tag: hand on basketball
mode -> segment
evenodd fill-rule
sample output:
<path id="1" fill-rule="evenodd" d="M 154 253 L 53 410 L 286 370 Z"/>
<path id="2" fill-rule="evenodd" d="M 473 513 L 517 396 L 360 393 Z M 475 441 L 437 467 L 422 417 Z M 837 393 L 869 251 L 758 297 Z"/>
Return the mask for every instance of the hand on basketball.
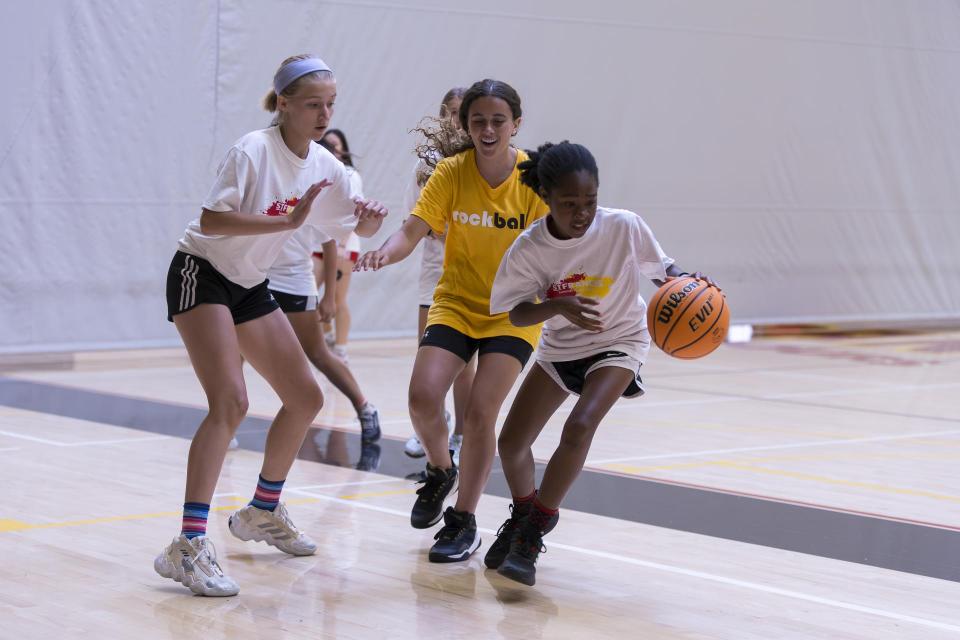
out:
<path id="1" fill-rule="evenodd" d="M 354 213 L 357 219 L 358 223 L 371 219 L 381 219 L 387 215 L 388 211 L 382 203 L 374 200 L 364 200 L 359 198 L 354 200 L 356 206 Z"/>
<path id="2" fill-rule="evenodd" d="M 680 277 L 692 277 L 692 278 L 704 281 L 710 286 L 722 291 L 722 289 L 716 281 L 701 272 L 698 271 L 692 274 L 668 276 L 663 282 L 668 282 Z"/>
<path id="3" fill-rule="evenodd" d="M 371 270 L 376 271 L 388 264 L 386 254 L 379 250 L 375 250 L 364 253 L 354 266 L 353 271 L 364 271 Z"/>
<path id="4" fill-rule="evenodd" d="M 336 313 L 336 302 L 334 296 L 325 294 L 319 302 L 317 309 L 319 317 L 322 322 L 328 322 L 332 321 Z"/>
<path id="5" fill-rule="evenodd" d="M 295 228 L 299 228 L 302 225 L 310 211 L 313 202 L 322 190 L 327 187 L 332 185 L 333 183 L 325 179 L 319 182 L 312 184 L 300 198 L 298 202 L 288 216 L 290 224 Z"/>
<path id="6" fill-rule="evenodd" d="M 597 332 L 604 330 L 599 311 L 595 307 L 600 304 L 598 300 L 581 296 L 563 296 L 550 300 L 557 314 L 561 315 L 573 324 L 588 331 Z"/>

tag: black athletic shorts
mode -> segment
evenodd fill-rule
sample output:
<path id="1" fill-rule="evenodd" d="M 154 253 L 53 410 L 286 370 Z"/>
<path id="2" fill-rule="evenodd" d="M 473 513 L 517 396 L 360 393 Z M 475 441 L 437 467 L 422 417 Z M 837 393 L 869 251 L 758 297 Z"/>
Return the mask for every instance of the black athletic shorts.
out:
<path id="1" fill-rule="evenodd" d="M 640 362 L 620 351 L 607 351 L 588 357 L 571 361 L 549 362 L 538 360 L 537 364 L 559 385 L 574 394 L 580 395 L 583 389 L 585 378 L 594 371 L 600 368 L 608 366 L 616 366 L 637 372 L 621 396 L 628 398 L 643 396 L 642 382 L 639 372 Z"/>
<path id="2" fill-rule="evenodd" d="M 282 292 L 270 288 L 270 292 L 279 305 L 280 309 L 285 313 L 301 312 L 306 311 L 316 311 L 318 304 L 318 300 L 316 295 L 310 296 L 299 295 Z"/>
<path id="3" fill-rule="evenodd" d="M 476 352 L 481 356 L 490 353 L 502 353 L 515 357 L 524 367 L 533 351 L 532 346 L 523 339 L 512 336 L 499 336 L 483 338 L 472 338 L 457 330 L 443 324 L 433 324 L 426 328 L 420 342 L 420 346 L 432 346 L 442 348 L 455 354 L 468 363 Z"/>
<path id="4" fill-rule="evenodd" d="M 229 307 L 235 324 L 239 324 L 267 315 L 279 307 L 268 289 L 268 280 L 248 289 L 237 285 L 219 273 L 207 260 L 177 250 L 171 263 L 167 276 L 166 292 L 169 322 L 176 315 L 190 310 L 200 304 L 220 304 Z"/>

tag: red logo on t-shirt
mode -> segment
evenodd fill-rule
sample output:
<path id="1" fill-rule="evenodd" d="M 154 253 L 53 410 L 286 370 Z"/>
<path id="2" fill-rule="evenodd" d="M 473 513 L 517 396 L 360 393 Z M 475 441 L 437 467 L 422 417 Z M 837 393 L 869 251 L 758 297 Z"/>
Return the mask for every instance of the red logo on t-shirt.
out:
<path id="1" fill-rule="evenodd" d="M 570 275 L 563 279 L 554 283 L 547 289 L 546 296 L 549 300 L 551 298 L 576 296 L 577 292 L 572 285 L 583 280 L 587 277 L 585 273 L 576 273 Z"/>
<path id="2" fill-rule="evenodd" d="M 295 207 L 299 200 L 299 196 L 286 199 L 285 201 L 275 200 L 264 212 L 265 215 L 272 216 L 285 216 Z"/>

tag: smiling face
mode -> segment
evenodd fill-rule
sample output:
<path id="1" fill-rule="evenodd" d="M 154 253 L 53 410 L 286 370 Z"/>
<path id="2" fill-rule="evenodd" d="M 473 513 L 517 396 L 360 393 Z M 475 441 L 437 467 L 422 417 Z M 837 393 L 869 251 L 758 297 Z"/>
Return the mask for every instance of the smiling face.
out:
<path id="1" fill-rule="evenodd" d="M 291 96 L 278 95 L 277 107 L 282 116 L 282 123 L 285 133 L 296 139 L 319 140 L 326 130 L 332 117 L 336 98 L 336 81 L 331 77 L 319 79 L 306 80 L 299 83 L 296 92 Z"/>
<path id="2" fill-rule="evenodd" d="M 581 238 L 587 231 L 595 218 L 597 207 L 598 181 L 588 170 L 578 170 L 563 175 L 556 186 L 541 195 L 551 210 L 547 222 L 550 232 L 560 239 Z"/>
<path id="3" fill-rule="evenodd" d="M 509 152 L 512 134 L 515 134 L 520 124 L 520 118 L 513 119 L 509 104 L 501 98 L 490 96 L 483 96 L 470 103 L 467 120 L 468 128 L 468 133 L 473 142 L 478 154 L 486 158 L 493 158 Z"/>

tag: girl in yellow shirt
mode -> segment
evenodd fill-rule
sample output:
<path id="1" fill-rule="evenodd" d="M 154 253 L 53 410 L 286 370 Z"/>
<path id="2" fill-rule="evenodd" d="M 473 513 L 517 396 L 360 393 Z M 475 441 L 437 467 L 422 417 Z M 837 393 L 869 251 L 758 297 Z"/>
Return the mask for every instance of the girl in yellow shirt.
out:
<path id="1" fill-rule="evenodd" d="M 468 135 L 463 150 L 439 162 L 405 223 L 376 251 L 367 252 L 357 264 L 357 270 L 378 269 L 406 258 L 429 231 L 447 234 L 442 275 L 436 289 L 415 362 L 409 389 L 409 406 L 412 422 L 427 454 L 426 474 L 410 517 L 414 528 L 429 528 L 443 518 L 444 523 L 428 556 L 431 562 L 465 561 L 480 545 L 474 513 L 489 473 L 496 447 L 495 424 L 501 407 L 539 338 L 539 325 L 520 327 L 512 326 L 507 313 L 490 315 L 490 292 L 502 257 L 516 238 L 533 222 L 547 214 L 548 207 L 536 193 L 521 183 L 517 165 L 528 157 L 510 143 L 521 123 L 521 102 L 518 93 L 506 83 L 488 79 L 474 83 L 463 95 L 459 121 Z M 478 352 L 478 367 L 466 410 L 459 470 L 450 457 L 443 413 L 444 397 L 473 354 Z M 443 511 L 444 500 L 460 483 L 456 505 Z"/>

